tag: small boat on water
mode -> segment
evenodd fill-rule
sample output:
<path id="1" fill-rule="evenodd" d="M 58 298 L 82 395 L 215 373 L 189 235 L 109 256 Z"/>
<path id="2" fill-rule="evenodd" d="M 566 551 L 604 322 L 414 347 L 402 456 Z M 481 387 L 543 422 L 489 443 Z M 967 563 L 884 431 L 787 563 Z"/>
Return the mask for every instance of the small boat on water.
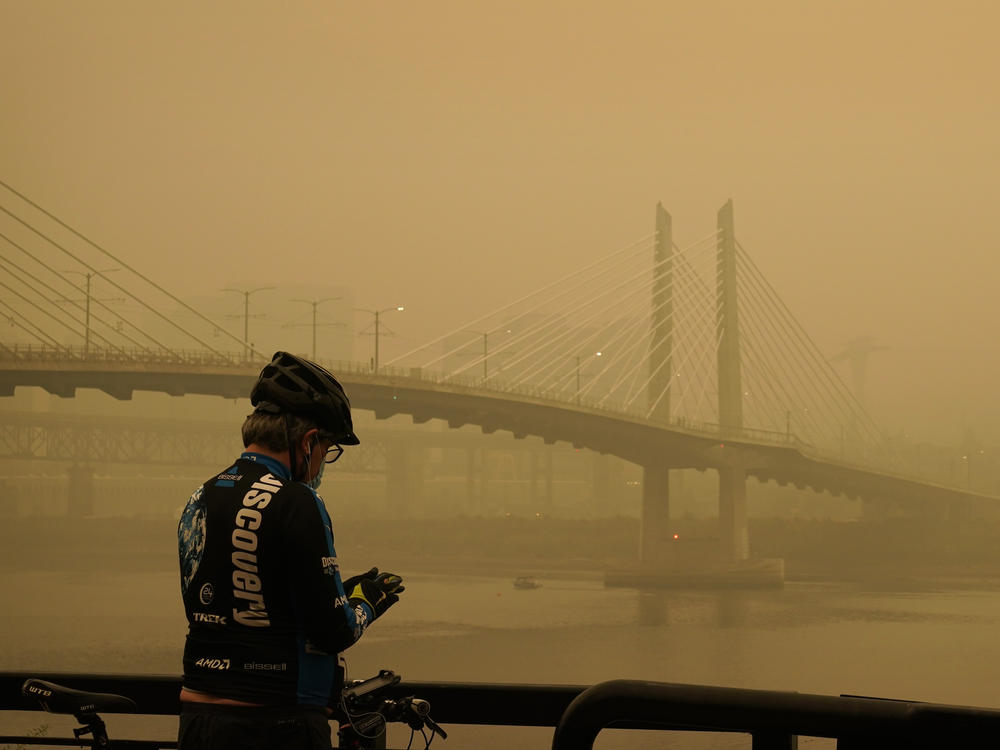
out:
<path id="1" fill-rule="evenodd" d="M 535 577 L 531 576 L 519 576 L 514 579 L 513 586 L 516 589 L 535 589 L 541 587 L 541 583 L 537 581 Z"/>

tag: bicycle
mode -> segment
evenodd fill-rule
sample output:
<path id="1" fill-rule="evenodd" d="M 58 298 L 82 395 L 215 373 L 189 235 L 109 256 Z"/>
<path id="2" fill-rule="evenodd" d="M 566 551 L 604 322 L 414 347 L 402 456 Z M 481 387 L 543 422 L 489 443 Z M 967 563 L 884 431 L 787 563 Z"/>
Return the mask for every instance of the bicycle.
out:
<path id="1" fill-rule="evenodd" d="M 62 714 L 72 714 L 83 726 L 73 729 L 74 735 L 78 741 L 88 734 L 92 736 L 91 745 L 92 750 L 106 750 L 111 747 L 104 722 L 97 711 L 117 713 L 135 713 L 137 707 L 132 699 L 117 694 L 89 692 L 70 688 L 51 682 L 35 678 L 30 678 L 23 683 L 21 691 L 24 696 L 36 699 L 46 712 Z M 151 747 L 149 744 L 136 745 L 128 740 L 117 744 L 119 748 Z"/>
<path id="2" fill-rule="evenodd" d="M 372 750 L 385 747 L 384 740 L 388 722 L 406 723 L 412 729 L 406 750 L 410 750 L 416 733 L 420 731 L 425 743 L 424 750 L 428 749 L 436 735 L 447 740 L 447 734 L 430 716 L 430 705 L 428 701 L 411 696 L 395 699 L 383 698 L 384 694 L 401 681 L 401 677 L 390 670 L 381 670 L 378 675 L 368 679 L 349 682 L 342 691 L 338 717 L 340 724 L 338 735 L 338 747 L 342 749 L 359 750 Z M 424 729 L 428 729 L 432 732 L 428 738 Z"/>
<path id="3" fill-rule="evenodd" d="M 447 739 L 447 734 L 430 716 L 430 703 L 410 695 L 400 698 L 386 698 L 385 694 L 402 680 L 392 670 L 381 670 L 378 675 L 368 679 L 351 681 L 344 686 L 338 708 L 331 717 L 339 720 L 338 748 L 350 750 L 377 750 L 385 747 L 385 738 L 388 722 L 406 723 L 411 729 L 409 750 L 417 731 L 421 732 L 427 750 L 436 736 Z M 138 707 L 132 699 L 118 694 L 83 691 L 36 678 L 30 678 L 22 684 L 21 692 L 25 696 L 37 700 L 43 709 L 51 713 L 72 714 L 82 726 L 73 729 L 74 736 L 82 747 L 89 734 L 90 750 L 109 750 L 112 746 L 104 721 L 98 712 L 135 713 Z M 115 750 L 145 750 L 176 747 L 176 743 L 147 740 L 119 740 L 114 743 Z M 72 739 L 59 743 L 50 738 L 36 744 L 72 744 Z"/>

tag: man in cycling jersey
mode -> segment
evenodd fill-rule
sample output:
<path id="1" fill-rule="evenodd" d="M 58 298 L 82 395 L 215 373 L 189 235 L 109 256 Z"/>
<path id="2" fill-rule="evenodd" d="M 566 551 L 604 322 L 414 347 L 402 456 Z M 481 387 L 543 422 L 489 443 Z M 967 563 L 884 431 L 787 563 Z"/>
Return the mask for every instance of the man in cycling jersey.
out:
<path id="1" fill-rule="evenodd" d="M 316 363 L 279 351 L 263 369 L 251 393 L 252 412 L 241 427 L 245 450 L 232 465 L 202 484 L 189 499 L 178 527 L 182 595 L 189 625 L 183 657 L 184 670 L 178 747 L 182 750 L 205 750 L 209 748 L 328 749 L 332 744 L 327 707 L 340 696 L 338 654 L 359 639 L 367 627 L 397 601 L 403 589 L 401 577 L 376 570 L 342 581 L 338 564 L 330 518 L 322 498 L 316 493 L 325 465 L 338 459 L 345 445 L 357 445 L 347 396 L 335 378 Z"/>

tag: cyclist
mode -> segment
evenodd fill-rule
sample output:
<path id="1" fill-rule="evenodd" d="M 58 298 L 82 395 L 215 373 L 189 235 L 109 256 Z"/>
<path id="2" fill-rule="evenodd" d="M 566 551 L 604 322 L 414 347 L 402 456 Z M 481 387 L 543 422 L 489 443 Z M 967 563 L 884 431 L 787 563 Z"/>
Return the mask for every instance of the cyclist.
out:
<path id="1" fill-rule="evenodd" d="M 189 499 L 178 526 L 182 594 L 189 626 L 184 650 L 179 743 L 181 750 L 216 748 L 331 748 L 327 706 L 336 702 L 342 681 L 337 655 L 360 638 L 365 629 L 399 599 L 402 578 L 375 569 L 342 582 L 338 566 L 330 518 L 322 498 L 317 493 L 325 464 L 335 462 L 346 445 L 357 445 L 347 396 L 335 378 L 321 366 L 285 352 L 278 352 L 263 369 L 250 395 L 254 409 L 241 426 L 245 450 L 235 463 L 200 486 Z"/>

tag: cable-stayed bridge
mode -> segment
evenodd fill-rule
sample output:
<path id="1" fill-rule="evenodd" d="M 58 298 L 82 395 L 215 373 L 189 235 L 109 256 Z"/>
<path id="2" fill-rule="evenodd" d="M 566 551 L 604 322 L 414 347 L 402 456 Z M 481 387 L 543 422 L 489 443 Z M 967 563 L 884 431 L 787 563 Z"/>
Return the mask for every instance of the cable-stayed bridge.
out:
<path id="1" fill-rule="evenodd" d="M 718 472 L 722 558 L 739 561 L 748 557 L 745 484 L 747 476 L 856 497 L 905 499 L 952 504 L 982 496 L 934 481 L 894 458 L 881 432 L 802 329 L 736 238 L 731 202 L 719 210 L 716 230 L 682 249 L 673 242 L 672 217 L 658 205 L 653 233 L 495 310 L 455 326 L 453 330 L 385 363 L 325 362 L 344 383 L 355 407 L 373 410 L 378 418 L 407 413 L 418 423 L 440 418 L 455 427 L 473 423 L 487 432 L 506 430 L 518 437 L 533 435 L 623 457 L 644 467 L 642 559 L 667 563 L 672 556 L 669 520 L 670 469 L 712 469 Z M 11 396 L 17 386 L 34 385 L 68 398 L 79 388 L 96 388 L 124 400 L 137 390 L 244 398 L 269 352 L 260 351 L 3 182 L 7 195 L 0 203 L 0 313 L 6 318 L 8 337 L 0 336 L 0 396 Z M 130 314 L 91 293 L 92 278 L 132 304 Z"/>

